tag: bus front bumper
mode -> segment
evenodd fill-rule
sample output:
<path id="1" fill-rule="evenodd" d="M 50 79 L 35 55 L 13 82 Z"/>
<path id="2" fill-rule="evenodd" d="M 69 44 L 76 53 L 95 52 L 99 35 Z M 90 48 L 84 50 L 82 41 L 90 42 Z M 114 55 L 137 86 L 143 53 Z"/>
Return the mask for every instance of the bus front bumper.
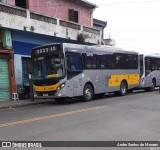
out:
<path id="1" fill-rule="evenodd" d="M 35 99 L 50 99 L 61 98 L 65 98 L 69 96 L 58 96 L 60 97 L 56 96 L 34 96 Z"/>
<path id="2" fill-rule="evenodd" d="M 34 98 L 37 99 L 48 99 L 63 98 L 68 97 L 68 95 L 67 95 L 65 90 L 63 89 L 64 90 L 57 91 L 43 92 L 36 92 L 35 90 Z"/>

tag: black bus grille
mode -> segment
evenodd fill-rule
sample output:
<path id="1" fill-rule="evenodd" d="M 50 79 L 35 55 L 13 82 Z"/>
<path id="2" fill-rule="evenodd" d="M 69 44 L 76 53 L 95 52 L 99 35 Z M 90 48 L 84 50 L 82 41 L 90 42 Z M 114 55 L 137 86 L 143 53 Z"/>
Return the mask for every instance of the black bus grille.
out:
<path id="1" fill-rule="evenodd" d="M 43 94 L 48 94 L 48 96 L 55 96 L 56 91 L 53 91 L 49 92 L 37 92 L 35 93 L 39 96 L 43 96 Z"/>

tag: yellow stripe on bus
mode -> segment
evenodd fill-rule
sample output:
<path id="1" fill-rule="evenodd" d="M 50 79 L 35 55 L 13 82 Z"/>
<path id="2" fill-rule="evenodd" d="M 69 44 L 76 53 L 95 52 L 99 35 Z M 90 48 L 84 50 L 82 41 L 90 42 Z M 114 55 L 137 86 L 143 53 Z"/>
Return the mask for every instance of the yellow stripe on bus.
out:
<path id="1" fill-rule="evenodd" d="M 122 81 L 122 80 L 126 80 L 128 85 L 139 84 L 140 78 L 139 74 L 121 74 L 119 75 L 111 75 L 111 76 L 108 82 L 108 87 L 119 86 L 120 86 L 120 85 Z"/>
<path id="2" fill-rule="evenodd" d="M 56 83 L 58 84 L 47 86 L 35 86 L 34 84 L 34 90 L 38 92 L 46 92 L 53 91 L 57 90 L 57 89 L 60 85 L 60 83 Z"/>
<path id="3" fill-rule="evenodd" d="M 59 74 L 51 74 L 46 76 L 49 78 L 58 77 L 61 75 Z"/>

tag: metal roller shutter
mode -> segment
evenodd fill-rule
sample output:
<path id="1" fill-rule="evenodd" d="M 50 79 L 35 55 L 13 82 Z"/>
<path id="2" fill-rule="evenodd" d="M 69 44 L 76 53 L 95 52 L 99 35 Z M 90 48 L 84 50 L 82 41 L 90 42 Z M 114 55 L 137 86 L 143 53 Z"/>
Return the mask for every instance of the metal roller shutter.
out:
<path id="1" fill-rule="evenodd" d="M 10 94 L 9 81 L 9 77 L 8 66 L 8 62 L 6 58 L 0 58 L 0 100 L 9 100 L 10 98 Z"/>

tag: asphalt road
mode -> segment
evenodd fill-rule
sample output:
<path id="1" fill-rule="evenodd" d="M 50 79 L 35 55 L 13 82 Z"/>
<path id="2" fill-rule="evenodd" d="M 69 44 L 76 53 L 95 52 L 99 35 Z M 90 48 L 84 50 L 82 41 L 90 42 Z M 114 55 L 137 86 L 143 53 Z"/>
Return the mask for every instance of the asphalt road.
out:
<path id="1" fill-rule="evenodd" d="M 116 97 L 112 95 L 105 96 L 105 97 L 91 101 L 92 102 L 68 101 L 64 104 L 48 103 L 40 104 L 36 105 L 0 110 L 0 141 L 160 141 L 160 95 L 157 90 L 154 92 L 138 92 L 122 97 Z M 119 149 L 117 148 L 103 148 L 108 150 L 111 149 Z M 147 149 L 156 150 L 156 148 L 142 148 Z M 122 148 L 123 150 L 128 149 L 126 148 Z M 56 149 L 62 149 L 61 147 Z M 69 150 L 74 148 L 68 148 Z M 97 149 L 103 149 L 102 147 Z M 137 148 L 131 148 L 134 149 L 139 149 Z"/>

